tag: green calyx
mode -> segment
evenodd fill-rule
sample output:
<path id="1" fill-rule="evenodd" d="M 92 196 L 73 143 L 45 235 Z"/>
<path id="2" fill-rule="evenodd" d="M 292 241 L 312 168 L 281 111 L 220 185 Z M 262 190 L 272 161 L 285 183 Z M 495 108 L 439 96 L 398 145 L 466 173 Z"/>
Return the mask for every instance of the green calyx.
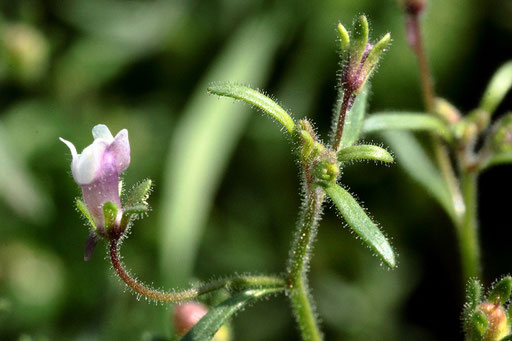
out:
<path id="1" fill-rule="evenodd" d="M 149 179 L 145 179 L 138 184 L 134 186 L 128 194 L 123 204 L 123 213 L 119 229 L 122 232 L 126 230 L 129 226 L 131 221 L 149 211 L 149 205 L 146 200 L 147 200 L 150 194 L 152 186 L 152 181 Z"/>
<path id="2" fill-rule="evenodd" d="M 365 15 L 362 15 L 354 21 L 352 28 L 352 38 L 349 34 L 345 27 L 339 22 L 337 29 L 340 40 L 341 51 L 345 66 L 343 72 L 343 86 L 353 94 L 357 94 L 361 92 L 366 82 L 371 75 L 382 55 L 389 45 L 391 38 L 389 32 L 385 35 L 374 45 L 369 42 L 369 26 L 368 21 Z"/>
<path id="3" fill-rule="evenodd" d="M 330 151 L 321 143 L 316 140 L 316 136 L 310 123 L 306 120 L 301 120 L 297 125 L 297 133 L 299 137 L 299 141 L 300 147 L 298 151 L 298 155 L 302 163 L 309 165 L 308 167 L 312 167 L 314 177 L 317 181 L 324 182 L 335 182 L 340 172 L 337 162 L 336 156 L 334 152 Z"/>
<path id="4" fill-rule="evenodd" d="M 482 298 L 482 286 L 478 280 L 471 280 L 467 286 L 466 301 L 464 312 L 464 327 L 466 332 L 467 340 L 482 341 L 499 341 L 510 335 L 510 323 L 508 314 L 505 309 L 504 306 L 510 297 L 512 292 L 512 276 L 505 276 L 495 283 L 488 293 L 486 299 Z"/>
<path id="5" fill-rule="evenodd" d="M 103 206 L 104 220 L 104 227 L 107 234 L 108 235 L 110 235 L 116 228 L 116 222 L 119 209 L 118 205 L 114 203 L 109 201 L 110 202 L 106 202 Z"/>
<path id="6" fill-rule="evenodd" d="M 80 213 L 86 218 L 88 222 L 91 226 L 94 231 L 97 232 L 97 227 L 85 203 L 80 199 L 76 199 L 75 204 Z"/>
<path id="7" fill-rule="evenodd" d="M 75 205 L 81 213 L 86 219 L 96 234 L 103 238 L 119 238 L 122 234 L 129 226 L 130 222 L 136 218 L 149 211 L 149 206 L 146 201 L 151 191 L 152 183 L 151 179 L 147 179 L 142 181 L 131 189 L 125 198 L 121 208 L 115 203 L 110 201 L 105 203 L 102 208 L 104 217 L 103 228 L 98 228 L 85 202 L 80 199 L 76 199 Z M 120 211 L 123 212 L 119 221 L 118 216 Z"/>
<path id="8" fill-rule="evenodd" d="M 330 160 L 325 159 L 321 161 L 314 166 L 314 172 L 315 178 L 321 182 L 329 182 L 333 183 L 337 181 L 336 180 L 340 172 L 340 170 L 338 166 Z"/>

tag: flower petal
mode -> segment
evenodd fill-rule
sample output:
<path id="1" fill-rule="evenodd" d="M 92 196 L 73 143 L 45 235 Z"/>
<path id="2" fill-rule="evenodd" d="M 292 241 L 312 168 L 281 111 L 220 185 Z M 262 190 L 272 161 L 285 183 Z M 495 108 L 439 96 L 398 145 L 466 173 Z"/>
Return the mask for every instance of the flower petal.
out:
<path id="1" fill-rule="evenodd" d="M 72 155 L 73 160 L 75 160 L 77 156 L 78 156 L 77 151 L 75 147 L 71 142 L 64 139 L 60 137 L 59 136 L 59 140 L 63 142 L 69 148 Z"/>
<path id="2" fill-rule="evenodd" d="M 116 136 L 112 144 L 107 149 L 114 155 L 115 159 L 115 167 L 119 175 L 129 166 L 130 162 L 130 148 L 128 136 L 128 132 L 126 129 L 122 129 Z"/>
<path id="3" fill-rule="evenodd" d="M 108 145 L 108 143 L 103 139 L 102 138 L 95 140 L 92 144 L 85 148 L 82 152 L 72 164 L 72 172 L 76 182 L 80 185 L 87 185 L 94 181 L 97 176 L 100 175 L 101 169 L 100 169 L 103 156 Z"/>
<path id="4" fill-rule="evenodd" d="M 95 140 L 99 138 L 107 140 L 109 144 L 110 142 L 111 144 L 114 139 L 114 138 L 107 126 L 103 124 L 99 124 L 95 126 L 94 126 L 92 130 L 92 134 Z"/>

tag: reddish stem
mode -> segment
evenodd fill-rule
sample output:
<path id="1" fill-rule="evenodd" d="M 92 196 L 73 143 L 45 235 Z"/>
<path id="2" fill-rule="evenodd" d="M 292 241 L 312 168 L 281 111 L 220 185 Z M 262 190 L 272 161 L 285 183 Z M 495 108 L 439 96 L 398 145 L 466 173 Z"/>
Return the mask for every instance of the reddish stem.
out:
<path id="1" fill-rule="evenodd" d="M 339 147 L 343 133 L 346 115 L 352 106 L 354 101 L 355 96 L 353 96 L 353 92 L 349 91 L 345 91 L 343 98 L 338 120 L 335 138 L 333 144 L 333 151 L 337 151 Z"/>
<path id="2" fill-rule="evenodd" d="M 427 57 L 424 49 L 420 26 L 420 22 L 419 13 L 410 13 L 407 15 L 406 30 L 407 42 L 416 55 L 419 68 L 425 106 L 428 112 L 433 113 L 435 112 L 435 94 L 433 82 L 431 75 Z"/>
<path id="3" fill-rule="evenodd" d="M 127 273 L 119 259 L 118 252 L 119 248 L 117 239 L 112 239 L 110 242 L 110 256 L 111 262 L 116 272 L 125 283 L 129 287 L 139 294 L 156 301 L 167 302 L 175 302 L 192 299 L 203 293 L 200 289 L 191 289 L 180 292 L 166 293 L 148 288 L 138 282 Z M 214 290 L 212 287 L 208 289 Z"/>

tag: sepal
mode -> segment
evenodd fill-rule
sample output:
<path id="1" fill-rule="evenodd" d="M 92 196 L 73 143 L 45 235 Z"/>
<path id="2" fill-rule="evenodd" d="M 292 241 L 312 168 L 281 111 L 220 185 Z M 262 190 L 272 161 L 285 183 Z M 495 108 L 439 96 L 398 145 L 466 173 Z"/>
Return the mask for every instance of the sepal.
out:
<path id="1" fill-rule="evenodd" d="M 512 292 L 512 276 L 505 276 L 494 285 L 489 294 L 488 301 L 497 305 L 501 305 L 505 304 L 510 297 Z"/>
<path id="2" fill-rule="evenodd" d="M 80 213 L 85 217 L 91 226 L 94 231 L 97 231 L 97 227 L 95 224 L 94 220 L 91 215 L 86 205 L 82 200 L 78 199 L 76 199 L 75 202 L 75 204 Z"/>
<path id="3" fill-rule="evenodd" d="M 152 185 L 152 180 L 146 179 L 141 182 L 132 188 L 130 192 L 127 196 L 123 204 L 124 210 L 125 212 L 129 207 L 133 207 L 141 203 L 145 204 L 145 202 L 149 197 Z"/>
<path id="4" fill-rule="evenodd" d="M 107 234 L 109 234 L 116 229 L 116 225 L 119 209 L 119 208 L 115 203 L 108 201 L 110 202 L 106 202 L 103 206 L 104 220 L 104 227 Z"/>

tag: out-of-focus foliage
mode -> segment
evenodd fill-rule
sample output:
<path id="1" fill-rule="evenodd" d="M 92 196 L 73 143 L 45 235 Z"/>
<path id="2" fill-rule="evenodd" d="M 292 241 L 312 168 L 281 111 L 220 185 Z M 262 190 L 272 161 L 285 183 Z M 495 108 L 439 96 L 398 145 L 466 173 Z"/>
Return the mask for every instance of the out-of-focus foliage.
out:
<path id="1" fill-rule="evenodd" d="M 284 135 L 256 113 L 206 94 L 209 81 L 232 81 L 261 88 L 281 100 L 298 119 L 306 114 L 315 120 L 324 134 L 329 130 L 338 65 L 337 21 L 348 23 L 359 13 L 366 12 L 378 37 L 390 30 L 394 41 L 371 81 L 370 111 L 396 110 L 419 111 L 421 104 L 415 60 L 405 44 L 403 16 L 395 0 L 269 1 L 264 0 L 160 1 L 83 0 L 59 1 L 2 1 L 0 11 L 0 340 L 77 340 L 150 339 L 157 336 L 171 338 L 171 308 L 140 302 L 122 288 L 99 249 L 88 264 L 83 262 L 83 247 L 89 231 L 73 207 L 79 191 L 70 175 L 70 154 L 57 137 L 72 139 L 80 151 L 90 140 L 90 130 L 96 123 L 105 123 L 115 132 L 123 128 L 129 129 L 133 160 L 123 180 L 129 186 L 144 178 L 151 178 L 155 185 L 148 218 L 136 221 L 130 237 L 123 246 L 124 261 L 138 277 L 157 286 L 213 277 L 246 272 L 282 272 L 300 201 L 296 168 Z M 328 212 L 321 225 L 311 269 L 312 287 L 328 340 L 418 340 L 463 339 L 458 319 L 462 303 L 455 241 L 448 218 L 418 185 L 405 178 L 398 167 L 354 167 L 346 169 L 342 180 L 358 193 L 385 228 L 401 258 L 396 271 L 387 271 L 339 226 L 339 220 Z M 492 73 L 512 55 L 512 4 L 503 0 L 431 0 L 425 20 L 426 43 L 439 93 L 464 110 L 475 107 Z M 496 181 L 503 181 L 511 168 L 492 169 L 481 180 L 481 215 L 484 261 L 490 279 L 510 271 L 503 230 L 509 227 L 505 202 L 498 202 L 486 188 Z M 298 338 L 288 303 L 282 298 L 257 303 L 237 316 L 233 323 L 234 338 L 242 340 L 282 340 Z M 184 190 L 176 172 L 185 172 L 197 178 L 190 198 L 175 195 Z M 222 130 L 215 122 L 215 113 L 237 116 L 240 121 Z M 511 107 L 509 94 L 495 115 Z M 193 227 L 175 233 L 180 223 Z M 209 162 L 193 161 L 202 154 Z M 502 189 L 511 192 L 509 180 Z M 181 255 L 173 246 L 184 246 Z"/>

